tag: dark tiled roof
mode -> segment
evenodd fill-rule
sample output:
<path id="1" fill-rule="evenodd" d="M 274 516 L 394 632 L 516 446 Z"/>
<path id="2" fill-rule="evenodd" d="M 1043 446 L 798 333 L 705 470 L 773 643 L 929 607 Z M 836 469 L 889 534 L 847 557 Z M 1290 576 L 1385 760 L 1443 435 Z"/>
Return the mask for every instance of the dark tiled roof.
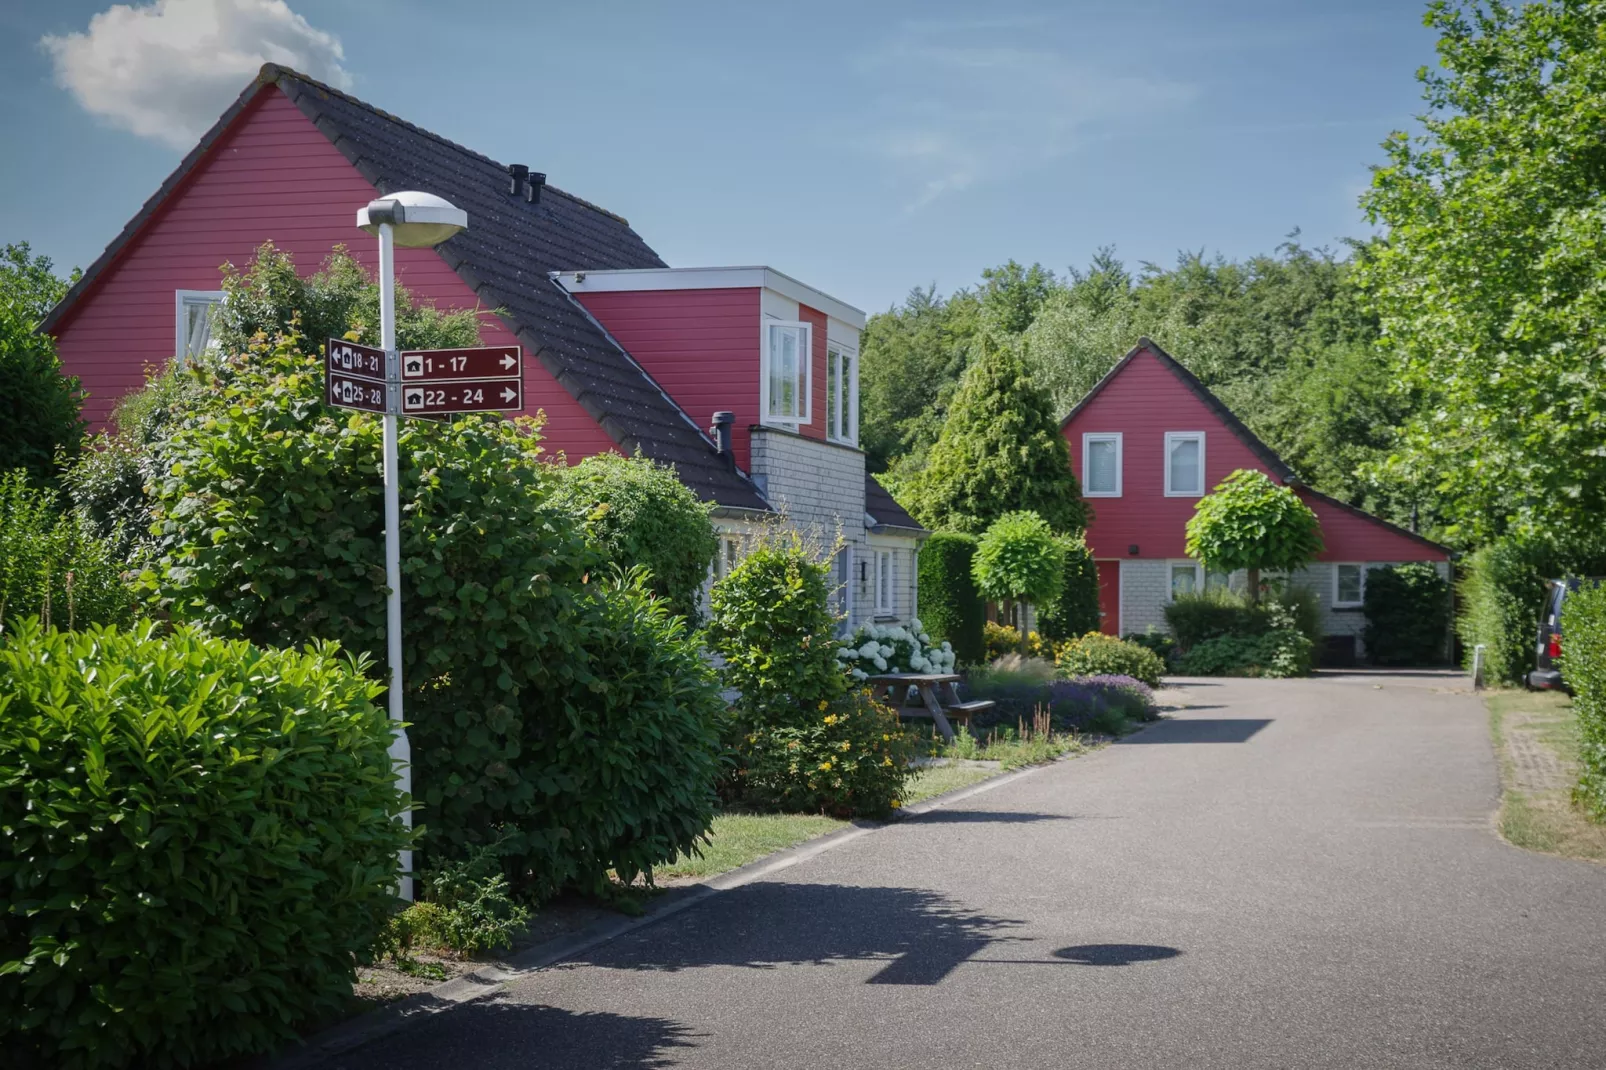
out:
<path id="1" fill-rule="evenodd" d="M 1077 404 L 1061 422 L 1062 429 L 1077 415 L 1142 352 L 1148 351 L 1221 420 L 1238 439 L 1253 452 L 1269 472 L 1285 483 L 1299 481 L 1293 469 L 1256 435 L 1190 371 L 1149 338 L 1141 336 L 1136 344 Z"/>
<path id="2" fill-rule="evenodd" d="M 537 205 L 508 193 L 507 167 L 289 69 L 267 63 L 253 83 L 45 322 L 47 331 L 134 234 L 259 90 L 276 85 L 381 194 L 416 188 L 442 196 L 469 214 L 471 227 L 439 246 L 438 252 L 487 307 L 500 309 L 513 334 L 622 448 L 675 466 L 681 479 L 705 500 L 736 509 L 769 509 L 750 480 L 721 462 L 703 432 L 549 274 L 556 271 L 665 267 L 664 261 L 620 217 L 549 185 Z"/>
<path id="3" fill-rule="evenodd" d="M 875 476 L 867 474 L 865 478 L 865 513 L 875 522 L 872 530 L 891 529 L 901 529 L 921 533 L 925 531 L 879 482 Z"/>

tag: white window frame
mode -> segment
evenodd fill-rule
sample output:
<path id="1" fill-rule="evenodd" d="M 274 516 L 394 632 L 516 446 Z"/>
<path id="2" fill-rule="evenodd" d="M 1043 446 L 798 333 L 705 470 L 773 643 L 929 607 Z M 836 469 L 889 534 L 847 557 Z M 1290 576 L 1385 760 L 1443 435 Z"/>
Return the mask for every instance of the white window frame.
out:
<path id="1" fill-rule="evenodd" d="M 715 579 L 724 579 L 743 559 L 743 537 L 739 534 L 726 534 L 722 533 L 719 538 L 719 545 L 714 564 Z"/>
<path id="2" fill-rule="evenodd" d="M 186 314 L 187 306 L 197 303 L 205 303 L 209 305 L 220 305 L 227 299 L 227 291 L 175 290 L 175 337 L 174 358 L 179 367 L 183 367 L 188 361 L 188 341 L 187 332 L 188 318 Z M 208 348 L 217 341 L 211 338 Z"/>
<path id="3" fill-rule="evenodd" d="M 1334 608 L 1355 608 L 1363 605 L 1366 585 L 1367 573 L 1368 569 L 1365 563 L 1351 562 L 1335 562 L 1333 566 L 1333 595 L 1332 604 Z M 1357 568 L 1359 575 L 1359 598 L 1353 601 L 1341 600 L 1339 578 L 1341 568 L 1352 567 Z"/>
<path id="4" fill-rule="evenodd" d="M 1082 437 L 1082 497 L 1105 498 L 1122 497 L 1124 448 L 1123 443 L 1123 432 L 1097 433 L 1085 432 Z M 1090 450 L 1092 443 L 1112 442 L 1115 447 L 1115 483 L 1113 491 L 1091 491 L 1088 476 L 1091 469 L 1090 462 Z"/>
<path id="5" fill-rule="evenodd" d="M 830 441 L 856 446 L 858 435 L 858 385 L 859 359 L 857 349 L 828 340 L 826 367 L 827 381 L 826 437 Z M 839 386 L 841 397 L 832 399 L 833 362 L 836 366 L 835 382 Z M 832 400 L 836 401 L 836 426 L 832 426 Z M 844 361 L 849 365 L 850 373 L 844 377 L 840 369 Z"/>
<path id="6" fill-rule="evenodd" d="M 1167 603 L 1175 601 L 1174 573 L 1177 568 L 1186 566 L 1192 570 L 1195 578 L 1194 594 L 1203 593 L 1207 577 L 1201 563 L 1188 559 L 1171 559 L 1166 562 Z"/>
<path id="7" fill-rule="evenodd" d="M 893 614 L 895 597 L 894 589 L 895 571 L 894 551 L 890 549 L 876 548 L 874 552 L 874 586 L 873 591 L 876 616 L 889 616 Z"/>
<path id="8" fill-rule="evenodd" d="M 795 320 L 765 319 L 761 325 L 760 395 L 759 403 L 760 424 L 795 429 L 812 423 L 812 345 L 813 325 L 805 321 Z M 769 410 L 770 394 L 771 340 L 772 328 L 799 328 L 802 332 L 800 382 L 802 401 L 802 415 L 798 417 L 773 416 Z"/>
<path id="9" fill-rule="evenodd" d="M 1186 432 L 1166 432 L 1164 438 L 1163 466 L 1164 470 L 1164 495 L 1168 497 L 1177 497 L 1200 498 L 1205 496 L 1208 483 L 1206 475 L 1206 433 L 1202 431 L 1190 431 Z M 1171 463 L 1173 444 L 1190 440 L 1198 441 L 1198 461 L 1199 483 L 1197 491 L 1189 490 L 1178 490 L 1173 488 Z"/>

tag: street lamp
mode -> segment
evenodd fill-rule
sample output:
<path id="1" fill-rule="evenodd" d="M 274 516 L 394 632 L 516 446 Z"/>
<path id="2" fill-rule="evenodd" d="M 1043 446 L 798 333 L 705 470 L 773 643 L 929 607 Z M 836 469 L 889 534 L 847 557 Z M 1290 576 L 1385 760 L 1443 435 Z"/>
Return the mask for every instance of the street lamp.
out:
<path id="1" fill-rule="evenodd" d="M 395 334 L 393 246 L 434 247 L 467 227 L 467 213 L 438 196 L 409 190 L 376 199 L 357 212 L 357 227 L 379 238 L 379 266 L 381 345 L 386 355 L 387 398 L 383 424 L 383 464 L 387 600 L 388 700 L 389 716 L 397 725 L 390 749 L 401 792 L 411 794 L 410 751 L 403 720 L 401 598 L 398 472 L 398 423 L 400 373 Z M 403 850 L 400 860 L 400 897 L 405 900 L 413 900 L 412 852 Z M 410 810 L 402 815 L 407 828 L 412 825 Z"/>

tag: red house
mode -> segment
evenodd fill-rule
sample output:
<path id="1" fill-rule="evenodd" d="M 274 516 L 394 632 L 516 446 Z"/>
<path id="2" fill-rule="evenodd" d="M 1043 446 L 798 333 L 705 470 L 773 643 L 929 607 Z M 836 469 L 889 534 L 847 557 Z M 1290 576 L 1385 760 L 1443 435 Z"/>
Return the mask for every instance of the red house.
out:
<path id="1" fill-rule="evenodd" d="M 1415 561 L 1433 562 L 1448 577 L 1449 552 L 1444 547 L 1302 485 L 1291 468 L 1245 426 L 1192 373 L 1153 342 L 1144 337 L 1062 421 L 1072 461 L 1094 515 L 1086 536 L 1098 565 L 1103 630 L 1114 635 L 1165 629 L 1164 607 L 1177 594 L 1233 578 L 1206 577 L 1201 565 L 1185 556 L 1185 526 L 1198 500 L 1236 469 L 1259 469 L 1278 482 L 1292 486 L 1319 518 L 1324 547 L 1316 562 L 1290 580 L 1315 592 L 1322 607 L 1330 659 L 1340 663 L 1361 656 L 1362 602 L 1368 567 Z"/>
<path id="2" fill-rule="evenodd" d="M 843 546 L 837 560 L 841 607 L 851 623 L 914 616 L 914 557 L 924 531 L 867 476 L 857 438 L 860 311 L 769 267 L 671 269 L 621 217 L 554 187 L 524 166 L 507 167 L 291 70 L 268 64 L 49 315 L 40 329 L 56 336 L 63 364 L 89 391 L 85 414 L 95 428 L 105 425 L 118 398 L 142 385 L 147 371 L 207 349 L 224 262 L 243 266 L 270 240 L 309 274 L 340 244 L 374 270 L 377 244 L 354 225 L 357 209 L 383 194 L 409 189 L 438 194 L 469 213 L 469 228 L 435 249 L 396 249 L 397 279 L 418 297 L 443 309 L 479 308 L 485 344 L 518 344 L 524 348 L 527 413 L 544 412 L 546 445 L 571 461 L 604 451 L 637 452 L 675 467 L 681 479 L 712 506 L 724 540 L 717 570 L 736 560 L 751 529 L 784 513 L 790 523 Z"/>

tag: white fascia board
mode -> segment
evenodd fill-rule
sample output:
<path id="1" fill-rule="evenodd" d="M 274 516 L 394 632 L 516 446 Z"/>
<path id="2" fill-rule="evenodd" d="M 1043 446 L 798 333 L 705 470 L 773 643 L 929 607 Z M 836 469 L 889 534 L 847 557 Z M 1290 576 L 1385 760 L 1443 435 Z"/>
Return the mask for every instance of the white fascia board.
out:
<path id="1" fill-rule="evenodd" d="M 628 269 L 552 272 L 552 277 L 571 293 L 692 289 L 751 288 L 769 289 L 833 317 L 858 330 L 863 330 L 867 315 L 862 311 L 771 268 L 764 266 Z"/>

